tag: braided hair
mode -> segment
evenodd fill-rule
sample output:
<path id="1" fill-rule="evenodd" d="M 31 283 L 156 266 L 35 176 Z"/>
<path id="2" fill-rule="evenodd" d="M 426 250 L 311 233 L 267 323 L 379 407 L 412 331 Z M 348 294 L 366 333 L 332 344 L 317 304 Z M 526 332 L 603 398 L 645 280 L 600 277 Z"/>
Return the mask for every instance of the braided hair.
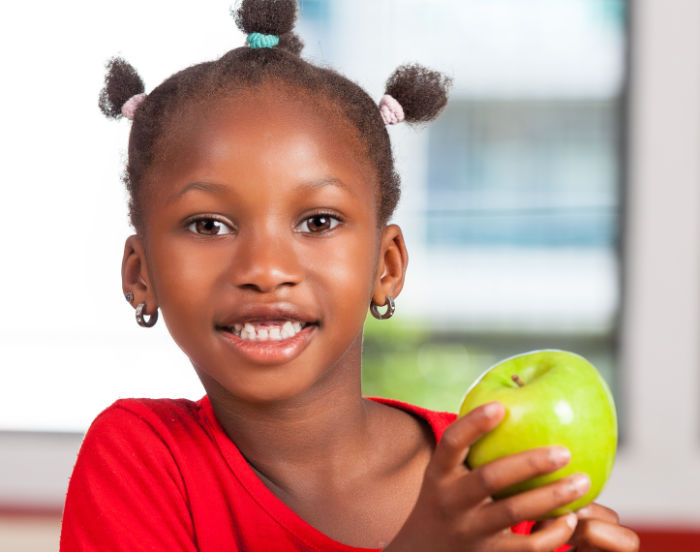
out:
<path id="1" fill-rule="evenodd" d="M 288 85 L 309 95 L 323 100 L 355 130 L 367 159 L 375 169 L 379 184 L 378 221 L 383 224 L 391 217 L 399 200 L 400 192 L 400 178 L 396 172 L 389 135 L 377 104 L 361 87 L 332 69 L 314 65 L 299 57 L 304 44 L 293 31 L 297 15 L 297 0 L 243 0 L 233 15 L 238 27 L 249 36 L 248 45 L 231 50 L 217 60 L 196 64 L 174 74 L 146 95 L 144 83 L 134 68 L 122 58 L 112 58 L 107 64 L 107 75 L 99 99 L 99 107 L 106 116 L 117 119 L 127 116 L 133 119 L 129 140 L 128 159 L 123 179 L 129 193 L 129 214 L 131 223 L 139 234 L 144 231 L 144 181 L 146 172 L 153 163 L 169 128 L 188 107 L 197 102 L 205 102 L 218 97 L 232 96 L 247 88 L 256 88 L 268 83 Z M 396 100 L 402 107 L 406 123 L 421 123 L 434 119 L 446 104 L 450 78 L 416 64 L 400 66 L 387 80 L 385 92 Z M 251 37 L 257 34 L 277 39 L 275 47 L 252 47 Z M 144 99 L 135 108 L 131 100 L 140 93 Z M 129 110 L 124 107 L 131 103 Z"/>

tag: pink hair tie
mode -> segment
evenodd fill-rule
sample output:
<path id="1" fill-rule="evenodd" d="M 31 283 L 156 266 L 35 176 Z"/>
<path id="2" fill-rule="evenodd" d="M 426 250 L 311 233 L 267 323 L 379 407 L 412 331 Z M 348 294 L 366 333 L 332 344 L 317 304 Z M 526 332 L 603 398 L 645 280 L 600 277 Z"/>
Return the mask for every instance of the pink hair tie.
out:
<path id="1" fill-rule="evenodd" d="M 403 109 L 399 102 L 389 94 L 385 94 L 380 100 L 379 105 L 380 112 L 385 125 L 401 123 L 405 118 Z"/>
<path id="2" fill-rule="evenodd" d="M 133 121 L 136 110 L 147 97 L 147 93 L 141 93 L 133 96 L 128 100 L 124 104 L 121 109 L 122 115 L 128 119 Z"/>

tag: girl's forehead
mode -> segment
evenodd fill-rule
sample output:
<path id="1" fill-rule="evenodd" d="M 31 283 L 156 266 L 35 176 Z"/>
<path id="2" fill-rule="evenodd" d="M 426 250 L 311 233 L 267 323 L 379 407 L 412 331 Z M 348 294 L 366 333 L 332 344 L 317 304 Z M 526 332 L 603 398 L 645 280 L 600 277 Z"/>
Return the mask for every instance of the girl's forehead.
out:
<path id="1" fill-rule="evenodd" d="M 196 103 L 184 111 L 179 119 L 173 120 L 162 144 L 154 170 L 160 177 L 167 175 L 167 181 L 206 177 L 208 172 L 220 179 L 228 172 L 232 178 L 276 179 L 281 185 L 285 179 L 298 181 L 325 178 L 336 178 L 351 186 L 370 183 L 373 193 L 378 189 L 376 170 L 368 159 L 365 150 L 357 132 L 345 118 L 326 102 L 297 93 L 267 87 L 231 96 L 227 96 Z"/>

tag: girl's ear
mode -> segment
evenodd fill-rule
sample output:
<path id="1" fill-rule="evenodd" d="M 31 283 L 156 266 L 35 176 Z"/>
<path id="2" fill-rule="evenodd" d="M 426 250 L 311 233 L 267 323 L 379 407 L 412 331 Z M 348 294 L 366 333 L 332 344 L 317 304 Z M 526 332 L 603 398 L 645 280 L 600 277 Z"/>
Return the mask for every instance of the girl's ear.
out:
<path id="1" fill-rule="evenodd" d="M 387 303 L 386 296 L 397 297 L 401 291 L 403 285 L 408 262 L 408 256 L 402 232 L 399 226 L 392 224 L 385 227 L 382 234 L 381 241 L 379 262 L 376 280 L 372 297 L 372 301 L 378 306 L 382 306 Z"/>
<path id="2" fill-rule="evenodd" d="M 124 253 L 122 263 L 122 286 L 124 295 L 131 294 L 133 307 L 141 303 L 146 303 L 145 313 L 150 314 L 154 313 L 158 307 L 157 299 L 152 285 L 151 284 L 142 239 L 136 235 L 129 236 L 125 243 Z"/>

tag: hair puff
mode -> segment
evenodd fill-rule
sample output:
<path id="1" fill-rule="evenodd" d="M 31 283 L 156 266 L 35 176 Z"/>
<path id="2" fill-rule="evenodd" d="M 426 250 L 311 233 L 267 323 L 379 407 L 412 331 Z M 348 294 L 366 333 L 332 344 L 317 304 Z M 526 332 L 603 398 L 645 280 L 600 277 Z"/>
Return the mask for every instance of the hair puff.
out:
<path id="1" fill-rule="evenodd" d="M 297 0 L 243 0 L 234 14 L 237 26 L 246 34 L 255 33 L 270 34 L 280 36 L 290 32 L 294 27 L 297 15 Z"/>
<path id="2" fill-rule="evenodd" d="M 448 96 L 448 91 L 452 83 L 451 78 L 418 64 L 412 64 L 399 66 L 387 80 L 385 93 L 395 98 L 402 106 L 406 122 L 425 122 L 435 119 L 446 105 Z"/>
<path id="3" fill-rule="evenodd" d="M 126 102 L 132 97 L 145 91 L 144 83 L 134 68 L 127 62 L 121 58 L 115 57 L 109 60 L 106 65 L 107 71 L 104 86 L 100 93 L 99 100 L 99 108 L 107 117 L 116 118 L 122 117 L 121 109 Z"/>
<path id="4" fill-rule="evenodd" d="M 289 32 L 280 36 L 280 41 L 276 48 L 284 50 L 296 56 L 300 56 L 302 49 L 303 51 L 304 44 L 303 40 L 297 35 L 293 32 Z"/>

